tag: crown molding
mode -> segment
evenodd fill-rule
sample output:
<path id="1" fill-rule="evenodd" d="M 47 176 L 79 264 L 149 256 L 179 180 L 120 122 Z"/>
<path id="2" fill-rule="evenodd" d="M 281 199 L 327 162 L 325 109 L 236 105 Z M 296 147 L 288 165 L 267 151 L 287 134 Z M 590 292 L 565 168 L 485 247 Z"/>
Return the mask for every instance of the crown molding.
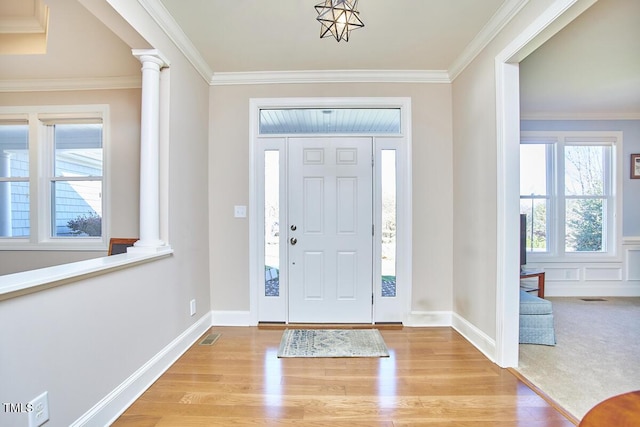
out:
<path id="1" fill-rule="evenodd" d="M 474 38 L 465 48 L 455 61 L 451 65 L 449 69 L 449 76 L 453 82 L 476 57 L 499 33 L 517 14 L 530 0 L 507 0 L 502 5 Z"/>
<path id="2" fill-rule="evenodd" d="M 206 81 L 211 85 L 283 84 L 300 83 L 364 83 L 368 82 L 385 83 L 451 83 L 496 36 L 530 0 L 508 0 L 502 5 L 451 66 L 448 71 L 435 70 L 397 71 L 375 70 L 288 71 L 262 72 L 224 72 L 214 73 L 179 25 L 159 0 L 137 0 Z"/>
<path id="3" fill-rule="evenodd" d="M 451 83 L 448 72 L 436 70 L 431 71 L 427 70 L 337 70 L 315 71 L 305 70 L 307 71 L 241 72 L 226 72 L 214 73 L 209 84 L 213 86 L 261 84 L 303 84 L 326 83 L 447 83 Z"/>
<path id="4" fill-rule="evenodd" d="M 4 80 L 0 80 L 0 93 L 5 92 L 30 92 L 53 91 L 101 90 L 130 89 L 136 89 L 141 88 L 141 76 L 125 76 L 123 77 L 114 77 L 74 79 L 38 79 Z"/>
<path id="5" fill-rule="evenodd" d="M 538 112 L 534 113 L 525 113 L 521 114 L 521 120 L 535 120 L 539 121 L 546 120 L 566 121 L 571 120 L 589 120 L 593 121 L 598 120 L 640 120 L 640 112 L 626 112 L 622 113 L 608 112 L 584 113 L 573 113 L 551 112 Z"/>
<path id="6" fill-rule="evenodd" d="M 137 0 L 141 5 L 185 56 L 203 78 L 211 85 L 285 84 L 302 83 L 367 83 L 371 82 L 382 83 L 451 83 L 450 73 L 444 70 L 404 70 L 340 70 L 318 71 L 309 70 L 299 71 L 216 72 L 212 70 L 179 25 L 159 0 Z M 527 2 L 529 0 L 509 0 L 507 4 Z"/>
<path id="7" fill-rule="evenodd" d="M 171 40 L 185 56 L 205 81 L 210 82 L 213 71 L 206 62 L 202 56 L 182 29 L 165 7 L 159 0 L 138 0 L 139 4 L 145 9 L 162 30 Z"/>

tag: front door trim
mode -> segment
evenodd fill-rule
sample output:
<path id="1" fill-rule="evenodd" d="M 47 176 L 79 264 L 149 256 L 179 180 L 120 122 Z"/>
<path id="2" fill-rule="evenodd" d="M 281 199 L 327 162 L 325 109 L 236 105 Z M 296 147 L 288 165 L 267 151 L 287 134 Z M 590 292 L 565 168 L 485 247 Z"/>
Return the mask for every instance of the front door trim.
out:
<path id="1" fill-rule="evenodd" d="M 401 108 L 401 134 L 382 135 L 378 134 L 329 134 L 324 136 L 365 136 L 374 138 L 374 151 L 376 158 L 381 149 L 395 149 L 397 153 L 397 185 L 398 189 L 397 212 L 398 233 L 397 238 L 397 270 L 398 294 L 396 298 L 379 298 L 375 301 L 373 322 L 406 322 L 410 316 L 411 304 L 412 241 L 411 182 L 411 98 L 260 98 L 250 100 L 250 148 L 249 241 L 249 271 L 250 275 L 249 292 L 250 305 L 249 320 L 253 326 L 266 319 L 261 318 L 260 297 L 261 281 L 264 281 L 264 225 L 260 223 L 263 218 L 263 172 L 264 144 L 268 139 L 271 149 L 277 149 L 288 135 L 259 135 L 259 109 L 292 108 Z M 275 321 L 289 322 L 286 316 Z M 296 137 L 320 136 L 295 134 Z M 374 257 L 379 255 L 374 249 Z M 286 288 L 282 295 L 286 298 Z"/>

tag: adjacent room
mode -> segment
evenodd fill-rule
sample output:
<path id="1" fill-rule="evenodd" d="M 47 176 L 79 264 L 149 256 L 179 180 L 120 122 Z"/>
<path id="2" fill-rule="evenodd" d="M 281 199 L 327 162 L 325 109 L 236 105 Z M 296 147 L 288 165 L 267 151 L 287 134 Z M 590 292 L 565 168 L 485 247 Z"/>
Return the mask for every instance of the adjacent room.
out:
<path id="1" fill-rule="evenodd" d="M 555 341 L 548 339 L 543 345 L 521 344 L 518 370 L 578 418 L 582 418 L 591 407 L 610 396 L 636 390 L 640 381 L 640 370 L 634 368 L 639 350 L 633 325 L 640 323 L 640 298 L 629 297 L 629 289 L 637 278 L 638 250 L 637 200 L 632 189 L 636 187 L 631 163 L 640 135 L 640 123 L 632 112 L 638 104 L 638 64 L 631 52 L 636 51 L 638 5 L 628 2 L 602 1 L 597 3 L 530 55 L 520 65 L 521 87 L 521 213 L 526 215 L 526 264 L 523 270 L 529 272 L 540 271 L 545 273 L 545 299 L 550 302 L 555 329 Z M 530 294 L 537 295 L 537 277 L 521 281 Z M 559 179 L 563 179 L 565 191 L 559 189 Z M 556 92 L 561 86 L 563 97 L 558 99 Z M 538 344 L 544 336 L 538 333 Z"/>

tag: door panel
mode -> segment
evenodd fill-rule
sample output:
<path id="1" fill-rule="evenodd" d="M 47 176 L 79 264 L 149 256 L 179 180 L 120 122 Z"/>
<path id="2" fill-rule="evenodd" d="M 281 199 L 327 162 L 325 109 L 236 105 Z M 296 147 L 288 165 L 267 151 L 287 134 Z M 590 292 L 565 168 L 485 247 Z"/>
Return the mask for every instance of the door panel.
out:
<path id="1" fill-rule="evenodd" d="M 372 222 L 372 138 L 291 138 L 288 143 L 288 174 L 289 190 L 288 194 L 289 292 L 289 322 L 368 323 L 372 321 Z"/>

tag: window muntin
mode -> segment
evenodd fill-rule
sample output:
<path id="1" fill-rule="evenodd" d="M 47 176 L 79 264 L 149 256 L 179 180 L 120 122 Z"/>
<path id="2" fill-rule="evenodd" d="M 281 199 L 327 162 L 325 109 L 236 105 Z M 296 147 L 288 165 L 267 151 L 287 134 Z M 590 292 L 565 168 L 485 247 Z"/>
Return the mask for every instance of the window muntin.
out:
<path id="1" fill-rule="evenodd" d="M 525 132 L 520 144 L 521 180 L 521 213 L 527 214 L 527 248 L 530 253 L 543 255 L 553 258 L 590 254 L 613 255 L 615 251 L 614 241 L 615 235 L 616 183 L 614 175 L 617 137 L 611 136 L 597 137 L 588 133 L 563 132 L 559 133 L 545 132 Z"/>
<path id="2" fill-rule="evenodd" d="M 103 250 L 106 244 L 104 238 L 105 178 L 104 121 L 108 113 L 108 106 L 82 106 L 2 107 L 0 113 L 0 159 L 6 159 L 5 153 L 10 152 L 10 174 L 4 173 L 0 166 L 0 248 L 7 250 L 42 249 L 85 250 Z M 5 226 L 5 218 L 10 218 L 10 227 Z"/>

